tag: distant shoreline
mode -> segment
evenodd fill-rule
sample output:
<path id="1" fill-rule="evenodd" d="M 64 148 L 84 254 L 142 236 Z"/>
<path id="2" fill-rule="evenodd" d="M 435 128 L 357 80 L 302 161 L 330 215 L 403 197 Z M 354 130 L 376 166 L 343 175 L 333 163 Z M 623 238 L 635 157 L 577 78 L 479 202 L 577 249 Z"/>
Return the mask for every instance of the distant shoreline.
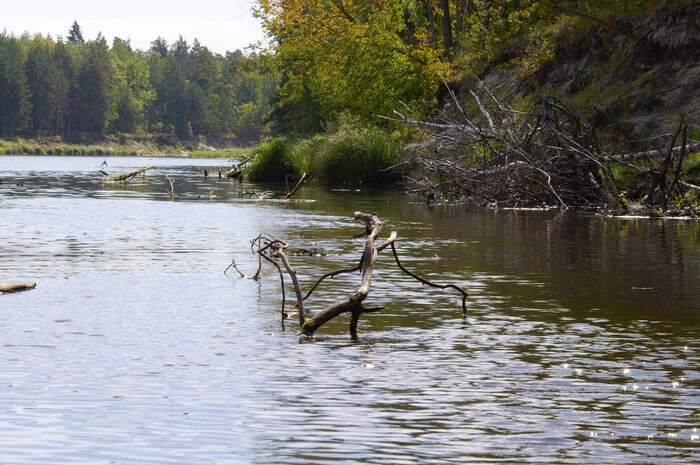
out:
<path id="1" fill-rule="evenodd" d="M 251 150 L 235 147 L 217 148 L 201 144 L 191 147 L 181 145 L 159 144 L 147 139 L 127 139 L 122 142 L 108 141 L 93 143 L 65 143 L 60 140 L 54 139 L 43 141 L 18 139 L 14 140 L 0 140 L 0 155 L 29 156 L 133 156 L 156 157 L 207 158 L 238 158 Z"/>

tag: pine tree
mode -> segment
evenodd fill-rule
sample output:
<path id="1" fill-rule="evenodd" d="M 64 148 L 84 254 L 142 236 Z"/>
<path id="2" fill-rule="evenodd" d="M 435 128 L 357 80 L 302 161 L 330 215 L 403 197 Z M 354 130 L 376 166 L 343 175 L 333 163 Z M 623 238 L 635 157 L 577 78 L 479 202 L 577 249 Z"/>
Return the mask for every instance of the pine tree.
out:
<path id="1" fill-rule="evenodd" d="M 72 25 L 69 31 L 68 42 L 76 44 L 77 43 L 84 43 L 84 39 L 79 25 L 76 20 Z"/>

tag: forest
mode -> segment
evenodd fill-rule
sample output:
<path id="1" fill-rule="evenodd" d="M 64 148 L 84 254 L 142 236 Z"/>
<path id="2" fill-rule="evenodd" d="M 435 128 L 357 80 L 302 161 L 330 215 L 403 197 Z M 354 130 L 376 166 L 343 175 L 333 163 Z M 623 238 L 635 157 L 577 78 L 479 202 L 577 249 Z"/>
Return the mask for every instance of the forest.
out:
<path id="1" fill-rule="evenodd" d="M 236 50 L 223 56 L 213 53 L 195 39 L 191 45 L 181 38 L 171 45 L 161 38 L 154 39 L 148 51 L 134 50 L 127 39 L 114 38 L 110 46 L 105 37 L 99 35 L 93 40 L 85 40 L 78 23 L 74 21 L 65 39 L 25 34 L 17 37 L 5 31 L 0 36 L 0 137 L 7 138 L 19 136 L 36 138 L 57 137 L 70 141 L 85 142 L 97 140 L 107 135 L 155 136 L 167 141 L 187 140 L 191 141 L 206 140 L 229 144 L 246 145 L 257 142 L 265 130 L 277 81 L 274 75 L 256 72 L 255 57 Z"/>
<path id="2" fill-rule="evenodd" d="M 628 19 L 645 15 L 660 7 L 690 2 L 647 0 L 602 0 L 561 2 L 549 0 L 326 0 L 260 0 L 257 12 L 265 28 L 274 41 L 265 56 L 282 76 L 278 99 L 277 118 L 290 131 L 314 133 L 343 113 L 349 113 L 371 123 L 378 123 L 377 116 L 409 111 L 422 117 L 434 115 L 438 104 L 444 103 L 444 84 L 468 80 L 474 76 L 482 77 L 495 68 L 511 71 L 534 92 L 544 89 L 543 72 L 563 54 L 586 54 L 592 43 L 577 43 L 578 39 L 594 30 L 601 38 L 631 25 Z"/>

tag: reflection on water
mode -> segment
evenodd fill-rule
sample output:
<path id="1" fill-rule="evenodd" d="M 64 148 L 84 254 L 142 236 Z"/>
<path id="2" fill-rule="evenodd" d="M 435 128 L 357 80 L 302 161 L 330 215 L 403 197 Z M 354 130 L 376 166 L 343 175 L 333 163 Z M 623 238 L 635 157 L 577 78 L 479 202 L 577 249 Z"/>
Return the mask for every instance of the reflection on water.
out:
<path id="1" fill-rule="evenodd" d="M 227 161 L 171 159 L 108 158 L 110 175 L 154 164 L 156 168 L 126 185 L 102 185 L 97 171 L 103 159 L 62 157 L 0 157 L 0 281 L 36 280 L 37 290 L 0 297 L 0 453 L 2 464 L 91 463 L 155 464 L 506 463 L 698 463 L 700 380 L 698 369 L 698 331 L 700 327 L 700 258 L 698 221 L 609 219 L 575 213 L 468 210 L 411 203 L 403 195 L 362 189 L 335 191 L 307 185 L 299 194 L 316 202 L 290 205 L 241 199 L 239 189 L 262 188 L 218 179 L 216 168 Z M 347 317 L 326 324 L 313 341 L 299 340 L 292 322 L 283 328 L 279 321 L 279 280 L 272 268 L 259 283 L 222 274 L 233 254 L 244 272 L 257 267 L 248 242 L 262 230 L 301 246 L 319 246 L 332 253 L 326 257 L 294 257 L 303 286 L 307 287 L 322 273 L 357 262 L 361 248 L 351 216 L 354 210 L 376 211 L 398 235 L 403 264 L 430 279 L 461 284 L 470 291 L 468 317 L 462 318 L 459 295 L 425 288 L 398 272 L 389 255 L 380 255 L 368 305 L 385 305 L 387 310 L 362 318 L 358 343 L 349 339 Z M 340 276 L 322 285 L 308 305 L 315 310 L 358 287 L 358 276 Z M 178 199 L 168 201 L 166 173 L 174 180 Z M 208 179 L 200 170 L 214 167 Z"/>

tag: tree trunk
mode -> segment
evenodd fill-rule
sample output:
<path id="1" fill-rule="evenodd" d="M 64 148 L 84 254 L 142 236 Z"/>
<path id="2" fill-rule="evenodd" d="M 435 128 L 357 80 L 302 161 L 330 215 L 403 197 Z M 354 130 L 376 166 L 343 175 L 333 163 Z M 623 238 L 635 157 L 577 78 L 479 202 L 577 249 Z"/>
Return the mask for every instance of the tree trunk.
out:
<path id="1" fill-rule="evenodd" d="M 453 43 L 452 31 L 451 18 L 449 8 L 449 0 L 440 0 L 440 7 L 442 11 L 442 23 L 443 43 L 445 51 L 448 51 L 452 49 Z"/>

